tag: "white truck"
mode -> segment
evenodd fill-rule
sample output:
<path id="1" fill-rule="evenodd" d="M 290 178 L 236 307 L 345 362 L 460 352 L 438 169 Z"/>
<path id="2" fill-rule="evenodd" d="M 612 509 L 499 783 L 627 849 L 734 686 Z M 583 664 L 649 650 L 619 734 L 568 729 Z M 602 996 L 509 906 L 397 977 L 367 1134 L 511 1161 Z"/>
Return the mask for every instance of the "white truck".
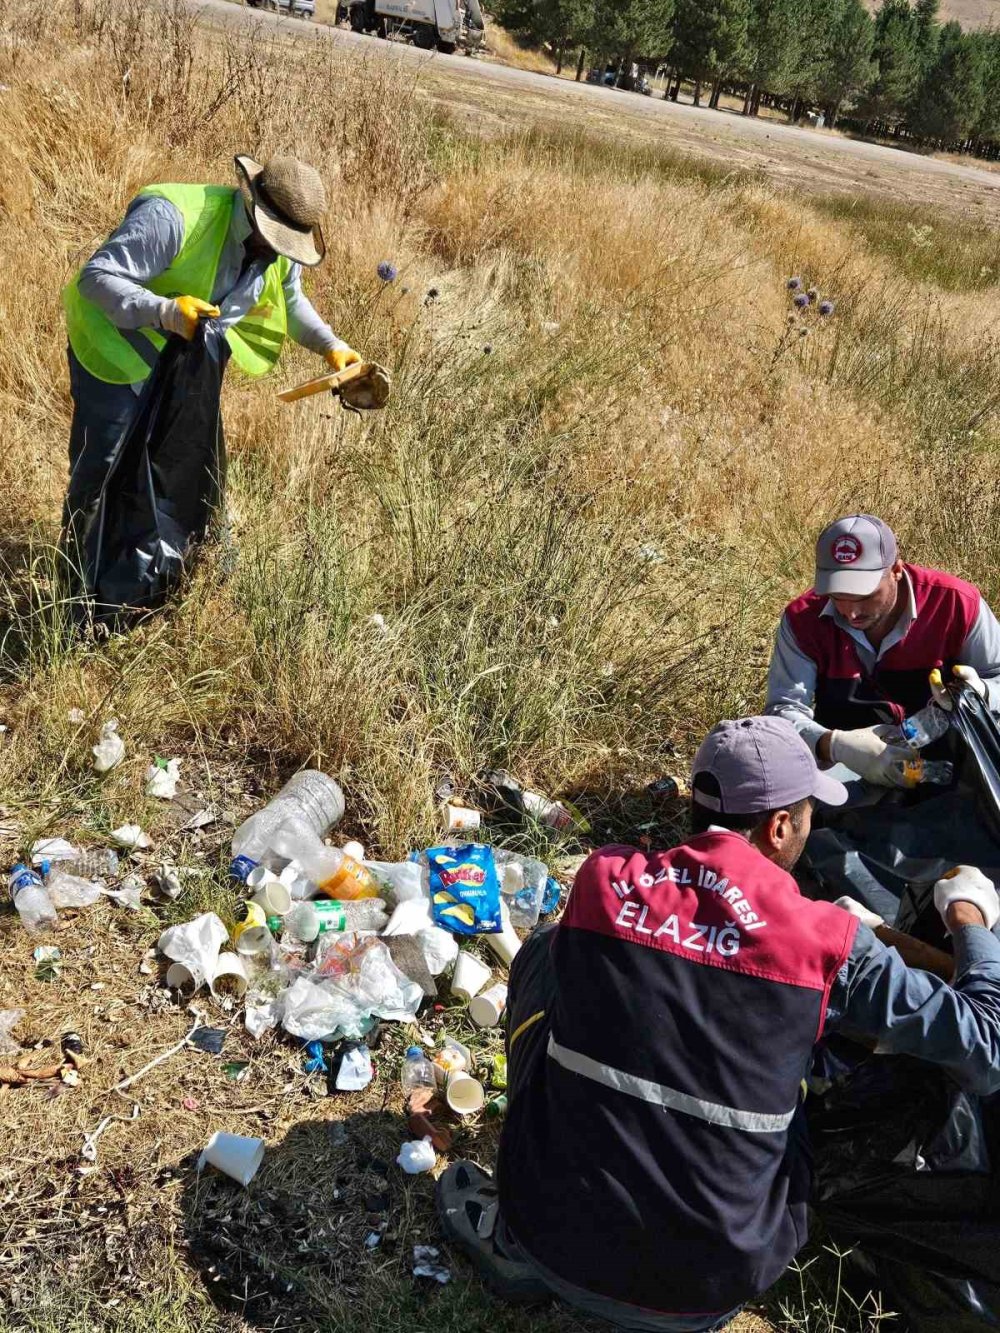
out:
<path id="1" fill-rule="evenodd" d="M 372 33 L 383 37 L 407 40 L 420 47 L 451 53 L 460 48 L 473 53 L 485 44 L 485 22 L 478 0 L 339 0 L 337 17 L 349 19 L 353 31 Z"/>

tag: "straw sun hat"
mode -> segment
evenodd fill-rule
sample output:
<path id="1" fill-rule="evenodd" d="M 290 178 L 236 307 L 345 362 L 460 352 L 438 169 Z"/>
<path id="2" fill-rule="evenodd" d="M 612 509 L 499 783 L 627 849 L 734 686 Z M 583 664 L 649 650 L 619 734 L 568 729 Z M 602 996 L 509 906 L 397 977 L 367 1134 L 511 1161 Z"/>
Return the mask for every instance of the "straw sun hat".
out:
<path id="1" fill-rule="evenodd" d="M 325 246 L 319 222 L 326 211 L 326 195 L 322 180 L 315 169 L 293 157 L 278 155 L 263 165 L 248 156 L 238 154 L 234 160 L 247 203 L 248 213 L 255 228 L 276 253 L 306 267 L 318 266 L 325 254 Z"/>

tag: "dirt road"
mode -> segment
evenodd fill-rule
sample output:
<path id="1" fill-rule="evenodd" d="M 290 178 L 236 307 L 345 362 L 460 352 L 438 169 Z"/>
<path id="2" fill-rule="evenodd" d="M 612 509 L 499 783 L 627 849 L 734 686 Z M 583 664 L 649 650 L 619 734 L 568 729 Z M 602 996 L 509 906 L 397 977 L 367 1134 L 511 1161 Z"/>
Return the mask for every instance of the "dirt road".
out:
<path id="1" fill-rule="evenodd" d="M 825 132 L 745 118 L 733 112 L 707 110 L 543 75 L 459 55 L 445 56 L 396 43 L 388 43 L 323 24 L 311 24 L 222 0 L 192 0 L 207 22 L 229 26 L 255 22 L 275 29 L 290 40 L 326 40 L 336 43 L 347 56 L 378 51 L 419 71 L 420 86 L 426 95 L 481 124 L 503 128 L 534 121 L 580 127 L 641 141 L 655 142 L 738 169 L 761 171 L 787 188 L 829 192 L 879 194 L 900 202 L 959 210 L 1000 226 L 1000 175 L 974 165 L 926 157 Z"/>

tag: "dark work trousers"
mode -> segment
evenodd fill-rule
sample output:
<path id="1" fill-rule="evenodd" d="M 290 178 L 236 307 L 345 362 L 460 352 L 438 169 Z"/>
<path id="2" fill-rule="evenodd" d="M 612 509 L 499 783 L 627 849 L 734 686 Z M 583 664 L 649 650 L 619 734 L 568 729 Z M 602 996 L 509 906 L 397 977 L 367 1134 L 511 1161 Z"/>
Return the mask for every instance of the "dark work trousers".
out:
<path id="1" fill-rule="evenodd" d="M 120 438 L 135 416 L 140 397 L 131 386 L 105 383 L 89 373 L 78 360 L 71 348 L 67 348 L 73 412 L 69 446 L 70 477 L 63 512 L 64 555 L 70 567 L 66 572 L 69 583 L 82 593 L 80 573 L 82 567 L 78 548 L 89 520 L 96 510 L 110 462 Z"/>

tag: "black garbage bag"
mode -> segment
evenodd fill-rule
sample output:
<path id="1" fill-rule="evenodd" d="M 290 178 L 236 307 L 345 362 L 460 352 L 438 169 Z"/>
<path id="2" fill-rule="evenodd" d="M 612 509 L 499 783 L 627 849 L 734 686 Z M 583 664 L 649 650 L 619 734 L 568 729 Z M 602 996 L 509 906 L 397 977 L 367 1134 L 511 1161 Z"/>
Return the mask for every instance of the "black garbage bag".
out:
<path id="1" fill-rule="evenodd" d="M 1000 1188 L 994 1173 L 1000 1127 L 997 1098 L 983 1100 L 959 1089 L 942 1071 L 910 1058 L 867 1056 L 820 1097 L 806 1099 L 814 1156 L 816 1209 L 837 1246 L 851 1252 L 845 1268 L 846 1280 L 861 1296 L 872 1289 L 881 1292 L 882 1307 L 899 1315 L 890 1326 L 916 1333 L 964 1333 L 1000 1327 Z"/>
<path id="2" fill-rule="evenodd" d="M 135 417 L 116 447 L 96 511 L 81 539 L 87 592 L 94 620 L 123 628 L 142 613 L 160 607 L 180 584 L 194 547 L 206 537 L 213 514 L 222 501 L 225 477 L 225 447 L 220 411 L 221 384 L 230 349 L 224 338 L 202 325 L 191 342 L 170 337 L 142 391 Z"/>

